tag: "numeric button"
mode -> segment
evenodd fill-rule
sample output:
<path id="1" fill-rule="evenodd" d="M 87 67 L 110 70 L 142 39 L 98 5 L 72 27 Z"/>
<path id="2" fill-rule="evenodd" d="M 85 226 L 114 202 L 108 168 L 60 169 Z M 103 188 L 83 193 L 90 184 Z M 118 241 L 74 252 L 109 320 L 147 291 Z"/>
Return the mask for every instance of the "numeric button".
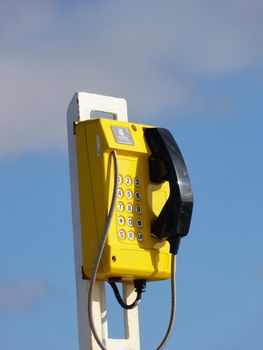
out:
<path id="1" fill-rule="evenodd" d="M 130 176 L 126 176 L 125 179 L 126 186 L 127 185 L 131 185 L 132 184 L 132 180 Z"/>
<path id="2" fill-rule="evenodd" d="M 138 241 L 142 241 L 143 239 L 143 235 L 140 231 L 139 233 L 138 231 L 137 236 Z"/>
<path id="3" fill-rule="evenodd" d="M 134 184 L 136 187 L 140 186 L 140 180 L 137 176 L 134 180 Z"/>
<path id="4" fill-rule="evenodd" d="M 130 240 L 134 240 L 135 238 L 135 236 L 133 232 L 131 231 L 129 231 L 128 234 L 128 239 Z"/>
<path id="5" fill-rule="evenodd" d="M 142 225 L 142 220 L 141 219 L 137 219 L 136 221 L 136 225 L 138 228 L 142 228 L 143 224 Z"/>
<path id="6" fill-rule="evenodd" d="M 118 175 L 118 184 L 122 184 L 123 180 L 121 175 Z"/>
<path id="7" fill-rule="evenodd" d="M 136 205 L 136 209 L 135 210 L 137 214 L 141 214 L 142 213 L 142 209 L 140 205 Z"/>
<path id="8" fill-rule="evenodd" d="M 124 206 L 123 203 L 119 202 L 117 205 L 117 208 L 119 212 L 122 212 L 124 210 Z"/>
<path id="9" fill-rule="evenodd" d="M 122 189 L 118 188 L 117 192 L 117 196 L 118 198 L 122 198 L 123 197 L 123 193 Z"/>
<path id="10" fill-rule="evenodd" d="M 127 221 L 128 226 L 131 227 L 133 226 L 133 219 L 132 218 L 128 218 Z"/>
<path id="11" fill-rule="evenodd" d="M 135 199 L 139 201 L 141 199 L 141 195 L 139 191 L 136 191 L 135 194 Z"/>
<path id="12" fill-rule="evenodd" d="M 119 239 L 124 240 L 126 235 L 125 236 L 125 232 L 122 230 L 120 230 L 118 234 Z"/>
<path id="13" fill-rule="evenodd" d="M 119 216 L 118 219 L 118 224 L 122 226 L 124 225 L 125 221 L 124 217 L 123 216 Z"/>
<path id="14" fill-rule="evenodd" d="M 126 190 L 126 197 L 127 199 L 131 199 L 133 195 L 131 190 Z"/>
<path id="15" fill-rule="evenodd" d="M 130 204 L 127 204 L 126 209 L 128 212 L 129 213 L 131 213 L 133 210 L 132 204 L 128 203 Z"/>

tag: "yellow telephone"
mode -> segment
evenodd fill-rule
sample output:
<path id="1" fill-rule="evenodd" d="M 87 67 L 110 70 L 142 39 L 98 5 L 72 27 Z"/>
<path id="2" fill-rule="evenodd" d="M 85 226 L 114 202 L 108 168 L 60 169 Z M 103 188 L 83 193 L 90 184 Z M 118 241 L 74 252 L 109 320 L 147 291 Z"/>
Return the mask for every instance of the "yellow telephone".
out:
<path id="1" fill-rule="evenodd" d="M 73 128 L 76 136 L 80 207 L 80 217 L 82 237 L 83 267 L 83 277 L 90 279 L 95 259 L 106 223 L 107 215 L 111 205 L 111 200 L 114 187 L 114 160 L 111 153 L 115 150 L 118 163 L 118 173 L 116 199 L 116 203 L 103 252 L 96 279 L 121 281 L 132 280 L 145 280 L 150 281 L 166 279 L 171 277 L 171 253 L 176 254 L 180 243 L 180 238 L 188 233 L 191 218 L 193 202 L 192 191 L 188 173 L 181 152 L 169 131 L 165 129 L 144 125 L 102 118 L 77 122 Z"/>

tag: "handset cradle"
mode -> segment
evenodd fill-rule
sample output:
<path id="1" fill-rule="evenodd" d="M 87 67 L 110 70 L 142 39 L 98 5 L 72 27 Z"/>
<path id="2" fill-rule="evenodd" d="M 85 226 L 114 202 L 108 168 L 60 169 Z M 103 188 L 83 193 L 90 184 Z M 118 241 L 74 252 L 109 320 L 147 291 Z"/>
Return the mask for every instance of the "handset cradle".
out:
<path id="1" fill-rule="evenodd" d="M 151 232 L 155 237 L 168 240 L 170 244 L 170 252 L 177 255 L 181 237 L 187 235 L 190 226 L 193 204 L 193 197 L 191 184 L 187 169 L 181 152 L 177 144 L 169 130 L 162 128 L 147 128 L 144 132 L 147 143 L 152 153 L 148 160 L 149 166 L 149 175 L 150 181 L 160 183 L 168 180 L 170 187 L 170 195 L 159 215 L 152 223 L 151 228 Z"/>

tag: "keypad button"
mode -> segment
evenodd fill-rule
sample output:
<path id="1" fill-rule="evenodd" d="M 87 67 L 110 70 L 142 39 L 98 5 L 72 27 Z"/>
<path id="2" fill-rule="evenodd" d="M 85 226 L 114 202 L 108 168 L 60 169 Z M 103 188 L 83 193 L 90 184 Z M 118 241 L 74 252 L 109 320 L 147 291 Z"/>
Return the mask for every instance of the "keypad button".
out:
<path id="1" fill-rule="evenodd" d="M 132 227 L 133 225 L 133 219 L 132 218 L 128 218 L 127 221 L 128 226 Z"/>
<path id="2" fill-rule="evenodd" d="M 120 230 L 118 234 L 119 239 L 124 240 L 126 236 L 125 231 L 121 230 Z"/>
<path id="3" fill-rule="evenodd" d="M 118 198 L 122 198 L 123 197 L 123 193 L 122 189 L 120 189 L 118 188 L 117 192 L 117 196 Z"/>
<path id="4" fill-rule="evenodd" d="M 136 206 L 135 210 L 137 214 L 141 214 L 142 213 L 142 209 L 140 205 L 136 205 Z"/>
<path id="5" fill-rule="evenodd" d="M 126 190 L 126 197 L 127 199 L 131 199 L 132 198 L 132 194 L 133 195 L 131 190 Z"/>
<path id="6" fill-rule="evenodd" d="M 119 212 L 122 212 L 124 209 L 124 204 L 122 202 L 118 202 L 120 203 L 117 203 L 117 208 Z"/>
<path id="7" fill-rule="evenodd" d="M 122 184 L 123 180 L 121 175 L 118 175 L 118 184 Z"/>
<path id="8" fill-rule="evenodd" d="M 124 226 L 125 220 L 123 216 L 119 216 L 118 219 L 118 224 L 122 226 L 123 224 Z"/>
<path id="9" fill-rule="evenodd" d="M 139 191 L 136 191 L 135 194 L 135 199 L 139 201 L 141 199 L 141 195 Z"/>
<path id="10" fill-rule="evenodd" d="M 141 219 L 137 219 L 136 221 L 136 225 L 138 228 L 142 228 L 143 224 L 142 225 L 142 220 Z"/>
<path id="11" fill-rule="evenodd" d="M 140 186 L 140 180 L 137 176 L 134 180 L 134 184 L 136 187 Z"/>
<path id="12" fill-rule="evenodd" d="M 143 239 L 143 235 L 140 231 L 139 233 L 138 231 L 137 236 L 138 241 L 142 241 Z"/>
<path id="13" fill-rule="evenodd" d="M 125 179 L 126 186 L 127 185 L 131 185 L 132 184 L 132 180 L 130 176 L 126 176 Z"/>
<path id="14" fill-rule="evenodd" d="M 135 238 L 135 236 L 133 232 L 131 231 L 129 231 L 128 234 L 128 239 L 130 240 L 134 240 Z"/>
<path id="15" fill-rule="evenodd" d="M 126 208 L 127 212 L 131 213 L 133 211 L 133 207 L 132 204 L 127 204 Z"/>

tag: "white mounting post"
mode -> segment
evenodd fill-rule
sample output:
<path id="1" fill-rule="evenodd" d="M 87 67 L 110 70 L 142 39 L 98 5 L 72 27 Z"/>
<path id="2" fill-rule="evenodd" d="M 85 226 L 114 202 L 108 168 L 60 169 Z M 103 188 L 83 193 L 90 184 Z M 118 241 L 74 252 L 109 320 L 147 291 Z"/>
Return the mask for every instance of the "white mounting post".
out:
<path id="1" fill-rule="evenodd" d="M 128 121 L 127 110 L 127 104 L 125 99 L 104 96 L 82 92 L 76 92 L 70 103 L 67 114 L 69 163 L 70 169 L 71 197 L 73 228 L 75 266 L 77 295 L 78 320 L 79 350 L 100 350 L 91 332 L 88 317 L 88 299 L 89 281 L 82 279 L 82 245 L 80 219 L 79 196 L 77 166 L 76 142 L 74 132 L 74 123 L 77 122 L 91 119 L 91 112 L 104 112 L 113 114 L 114 119 L 124 121 Z M 96 282 L 93 298 L 93 304 L 94 322 L 99 336 L 100 334 L 102 343 L 110 350 L 140 350 L 139 327 L 138 308 L 124 311 L 125 331 L 125 339 L 108 339 L 107 312 L 106 303 L 105 286 L 104 282 Z M 133 283 L 125 283 L 123 288 L 124 298 L 129 305 L 136 297 L 134 290 Z"/>

